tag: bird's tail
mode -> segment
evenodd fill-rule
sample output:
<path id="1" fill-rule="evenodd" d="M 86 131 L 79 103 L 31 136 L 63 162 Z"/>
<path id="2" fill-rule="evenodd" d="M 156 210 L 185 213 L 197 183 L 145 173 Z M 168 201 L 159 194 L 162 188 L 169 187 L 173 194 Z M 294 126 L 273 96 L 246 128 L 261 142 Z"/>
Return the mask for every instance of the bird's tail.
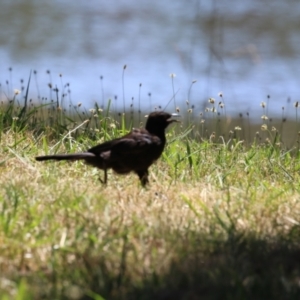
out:
<path id="1" fill-rule="evenodd" d="M 95 157 L 95 154 L 88 152 L 82 152 L 84 153 L 66 154 L 51 155 L 43 156 L 39 156 L 34 158 L 38 161 L 55 160 L 75 160 L 86 159 L 90 158 Z"/>

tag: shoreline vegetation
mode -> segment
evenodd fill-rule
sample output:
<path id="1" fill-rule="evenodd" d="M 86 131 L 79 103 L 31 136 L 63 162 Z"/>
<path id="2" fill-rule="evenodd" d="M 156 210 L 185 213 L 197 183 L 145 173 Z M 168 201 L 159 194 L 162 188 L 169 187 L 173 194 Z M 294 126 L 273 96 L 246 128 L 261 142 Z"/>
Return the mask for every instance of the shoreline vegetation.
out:
<path id="1" fill-rule="evenodd" d="M 182 126 L 173 126 L 167 130 L 167 145 L 160 160 L 150 167 L 150 187 L 142 188 L 134 175 L 120 176 L 109 173 L 110 181 L 106 188 L 98 181 L 99 171 L 80 162 L 40 164 L 33 159 L 37 155 L 80 152 L 104 141 L 124 135 L 134 126 L 142 126 L 145 113 L 130 107 L 125 113 L 114 110 L 113 99 L 104 107 L 104 102 L 86 110 L 81 104 L 68 104 L 68 87 L 63 84 L 60 92 L 50 81 L 49 98 L 31 99 L 29 91 L 37 76 L 33 71 L 23 89 L 14 91 L 12 96 L 0 105 L 0 296 L 0 300 L 55 299 L 160 299 L 300 299 L 300 232 L 299 137 L 298 102 L 294 103 L 295 119 L 287 119 L 283 108 L 276 120 L 267 116 L 268 103 L 261 102 L 262 115 L 257 116 L 257 123 L 253 123 L 247 114 L 232 118 L 226 111 L 225 95 L 220 94 L 218 100 L 209 97 L 206 105 L 209 110 L 196 117 L 188 100 L 185 108 L 177 108 L 172 100 L 170 106 L 182 114 Z"/>

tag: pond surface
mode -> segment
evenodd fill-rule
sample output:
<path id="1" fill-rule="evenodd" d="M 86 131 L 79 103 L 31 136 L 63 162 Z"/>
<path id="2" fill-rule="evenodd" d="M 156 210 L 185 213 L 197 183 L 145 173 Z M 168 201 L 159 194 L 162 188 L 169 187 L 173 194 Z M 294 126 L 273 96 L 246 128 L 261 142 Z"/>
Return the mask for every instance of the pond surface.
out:
<path id="1" fill-rule="evenodd" d="M 186 1 L 182 0 L 146 1 L 121 0 L 111 1 L 96 0 L 80 1 L 2 0 L 0 14 L 0 68 L 1 97 L 12 96 L 15 88 L 20 89 L 22 79 L 27 82 L 30 70 L 37 70 L 30 87 L 30 97 L 34 99 L 38 97 L 50 97 L 48 82 L 62 90 L 65 84 L 70 83 L 69 88 L 71 92 L 68 98 L 75 104 L 82 101 L 88 109 L 96 101 L 101 104 L 111 98 L 116 109 L 123 110 L 123 91 L 127 108 L 132 104 L 136 110 L 140 106 L 147 111 L 159 105 L 165 107 L 175 92 L 176 105 L 185 110 L 187 98 L 194 107 L 195 114 L 203 111 L 208 104 L 207 99 L 214 96 L 219 102 L 218 93 L 222 91 L 228 112 L 234 115 L 248 112 L 253 115 L 261 110 L 260 102 L 266 101 L 269 94 L 269 115 L 281 114 L 281 106 L 289 106 L 288 110 L 293 113 L 293 103 L 299 100 L 300 18 L 300 1 L 262 0 Z M 175 105 L 173 99 L 166 110 L 173 111 Z M 124 92 L 122 77 L 125 63 L 124 78 Z M 171 73 L 176 74 L 174 78 L 169 77 Z M 192 80 L 198 80 L 192 86 Z"/>

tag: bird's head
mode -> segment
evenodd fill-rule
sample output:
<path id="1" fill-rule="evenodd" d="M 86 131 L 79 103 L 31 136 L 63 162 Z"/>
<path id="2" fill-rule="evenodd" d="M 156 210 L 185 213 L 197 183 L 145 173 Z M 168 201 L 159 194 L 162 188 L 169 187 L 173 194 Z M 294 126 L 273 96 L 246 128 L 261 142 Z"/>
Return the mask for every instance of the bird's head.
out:
<path id="1" fill-rule="evenodd" d="M 164 129 L 170 124 L 174 122 L 178 122 L 177 118 L 180 116 L 177 114 L 170 114 L 166 112 L 162 111 L 156 111 L 151 113 L 147 116 L 148 118 L 146 124 L 146 128 L 149 132 L 153 133 L 164 132 Z"/>

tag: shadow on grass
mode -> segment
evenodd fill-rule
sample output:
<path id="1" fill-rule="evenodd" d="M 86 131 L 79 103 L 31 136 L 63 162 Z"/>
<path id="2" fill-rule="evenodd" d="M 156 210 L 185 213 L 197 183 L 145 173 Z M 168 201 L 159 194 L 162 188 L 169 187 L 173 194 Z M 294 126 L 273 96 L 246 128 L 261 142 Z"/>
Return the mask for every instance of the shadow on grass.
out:
<path id="1" fill-rule="evenodd" d="M 163 300 L 176 299 L 180 300 L 191 299 L 300 299 L 300 248 L 298 243 L 293 243 L 284 237 L 273 240 L 264 240 L 251 237 L 237 236 L 232 236 L 226 241 L 209 240 L 205 237 L 188 234 L 177 239 L 176 246 L 172 248 L 173 256 L 167 268 L 159 273 L 154 270 L 151 274 L 145 275 L 131 272 L 138 266 L 122 265 L 118 273 L 109 271 L 114 266 L 110 258 L 89 256 L 86 251 L 84 255 L 78 255 L 75 265 L 71 266 L 80 278 L 79 282 L 73 277 L 73 284 L 79 284 L 87 292 L 78 299 L 84 300 L 93 299 L 135 299 L 146 300 L 150 299 Z M 291 234 L 297 236 L 299 242 L 300 231 L 298 226 Z M 67 295 L 65 299 L 70 299 Z"/>

